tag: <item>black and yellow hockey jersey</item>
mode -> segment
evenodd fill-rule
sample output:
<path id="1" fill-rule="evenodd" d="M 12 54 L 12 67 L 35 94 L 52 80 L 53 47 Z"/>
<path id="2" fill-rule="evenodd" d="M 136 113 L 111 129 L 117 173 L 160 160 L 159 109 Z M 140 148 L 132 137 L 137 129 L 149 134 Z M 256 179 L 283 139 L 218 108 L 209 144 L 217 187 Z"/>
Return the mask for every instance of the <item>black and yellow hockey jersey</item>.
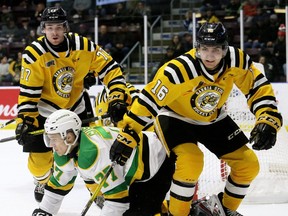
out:
<path id="1" fill-rule="evenodd" d="M 95 100 L 95 115 L 97 116 L 101 116 L 108 113 L 108 103 L 109 89 L 106 89 L 108 88 L 104 86 L 101 92 L 98 93 Z M 128 111 L 129 110 L 133 101 L 137 98 L 138 98 L 140 90 L 135 88 L 135 86 L 130 83 L 126 83 L 126 87 L 125 97 Z M 101 119 L 95 122 L 95 125 L 102 126 L 113 126 L 113 124 L 111 121 L 110 117 L 102 119 Z M 122 123 L 122 121 L 120 121 L 119 123 L 118 121 L 117 127 L 121 127 Z"/>
<path id="2" fill-rule="evenodd" d="M 139 132 L 143 127 L 153 120 L 158 114 L 167 111 L 174 113 L 179 118 L 190 123 L 201 125 L 209 124 L 224 118 L 227 114 L 224 108 L 224 105 L 228 98 L 234 84 L 243 92 L 247 99 L 248 106 L 257 119 L 261 114 L 268 111 L 277 112 L 277 108 L 276 101 L 272 87 L 266 78 L 254 65 L 250 57 L 241 50 L 230 46 L 226 55 L 220 63 L 219 69 L 215 74 L 211 75 L 206 69 L 200 59 L 196 58 L 196 49 L 193 49 L 186 53 L 164 64 L 157 72 L 152 82 L 148 83 L 141 92 L 139 98 L 133 104 L 128 114 L 124 116 L 124 123 Z M 279 125 L 281 120 L 276 118 Z"/>
<path id="3" fill-rule="evenodd" d="M 65 38 L 68 48 L 65 52 L 55 52 L 49 45 L 45 37 L 40 37 L 30 45 L 26 47 L 22 57 L 22 65 L 20 85 L 20 94 L 18 100 L 18 112 L 33 117 L 40 115 L 46 117 L 54 111 L 62 108 L 71 110 L 79 114 L 84 111 L 85 107 L 84 100 L 82 94 L 84 87 L 83 82 L 84 78 L 89 71 L 94 71 L 99 80 L 110 89 L 118 88 L 125 89 L 125 79 L 117 62 L 115 62 L 109 54 L 105 52 L 102 48 L 86 38 L 70 32 Z"/>

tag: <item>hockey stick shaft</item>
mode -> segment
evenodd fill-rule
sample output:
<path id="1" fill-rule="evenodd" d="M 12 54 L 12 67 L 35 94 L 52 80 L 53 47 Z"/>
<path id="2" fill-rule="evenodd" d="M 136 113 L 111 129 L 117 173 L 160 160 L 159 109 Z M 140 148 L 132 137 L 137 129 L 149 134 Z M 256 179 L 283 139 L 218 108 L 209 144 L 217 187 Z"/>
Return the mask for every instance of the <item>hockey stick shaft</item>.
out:
<path id="1" fill-rule="evenodd" d="M 96 198 L 104 184 L 109 176 L 113 170 L 116 164 L 117 164 L 115 160 L 110 166 L 108 170 L 101 181 L 96 189 L 92 195 L 84 208 L 81 213 L 81 216 L 85 216 L 93 202 Z"/>
<path id="2" fill-rule="evenodd" d="M 85 124 L 93 122 L 99 120 L 110 117 L 110 115 L 111 114 L 107 113 L 100 116 L 97 116 L 90 118 L 82 120 L 82 124 Z"/>
<path id="3" fill-rule="evenodd" d="M 99 120 L 110 117 L 110 115 L 111 114 L 107 113 L 101 116 L 97 116 L 92 118 L 85 119 L 82 121 L 82 125 L 83 124 L 91 123 L 91 122 Z M 15 136 L 8 137 L 6 138 L 0 139 L 0 143 L 9 141 L 13 140 L 17 138 L 16 134 Z M 44 133 L 44 129 L 39 129 L 41 130 L 32 131 L 34 132 L 29 132 L 29 134 L 34 135 L 39 135 Z M 13 119 L 9 121 L 10 122 L 9 124 L 13 122 L 16 119 Z M 6 122 L 6 123 L 5 127 L 6 126 L 8 122 Z"/>
<path id="4" fill-rule="evenodd" d="M 10 124 L 16 120 L 16 118 L 12 119 L 6 122 L 1 124 L 0 127 L 0 129 L 5 127 Z"/>
<path id="5" fill-rule="evenodd" d="M 15 135 L 10 137 L 9 137 L 1 139 L 0 138 L 0 143 L 10 141 L 15 139 L 18 137 Z M 31 135 L 39 135 L 44 133 L 44 129 L 41 129 L 39 130 L 34 131 L 28 133 Z"/>

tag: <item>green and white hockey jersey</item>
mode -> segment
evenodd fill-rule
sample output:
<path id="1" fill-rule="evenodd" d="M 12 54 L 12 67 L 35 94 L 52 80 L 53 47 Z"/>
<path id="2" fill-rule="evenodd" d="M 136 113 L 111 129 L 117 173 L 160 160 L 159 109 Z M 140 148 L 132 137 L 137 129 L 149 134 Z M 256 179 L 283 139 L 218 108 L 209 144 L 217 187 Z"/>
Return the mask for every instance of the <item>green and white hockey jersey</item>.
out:
<path id="1" fill-rule="evenodd" d="M 57 214 L 64 196 L 73 188 L 78 172 L 85 181 L 93 181 L 99 184 L 112 163 L 109 157 L 109 152 L 111 147 L 119 132 L 119 128 L 113 127 L 108 127 L 96 126 L 94 127 L 86 127 L 82 128 L 79 147 L 69 155 L 59 156 L 54 152 L 54 171 L 45 189 L 45 194 L 39 207 L 44 210 L 52 214 Z M 145 131 L 140 134 L 140 145 L 134 149 L 132 155 L 124 166 L 116 165 L 110 175 L 101 189 L 102 194 L 106 200 L 101 215 L 118 216 L 122 215 L 129 207 L 129 203 L 121 202 L 116 202 L 128 197 L 128 193 L 129 185 L 136 181 L 147 181 L 155 175 L 161 166 L 166 157 L 166 153 L 162 145 L 154 132 Z"/>

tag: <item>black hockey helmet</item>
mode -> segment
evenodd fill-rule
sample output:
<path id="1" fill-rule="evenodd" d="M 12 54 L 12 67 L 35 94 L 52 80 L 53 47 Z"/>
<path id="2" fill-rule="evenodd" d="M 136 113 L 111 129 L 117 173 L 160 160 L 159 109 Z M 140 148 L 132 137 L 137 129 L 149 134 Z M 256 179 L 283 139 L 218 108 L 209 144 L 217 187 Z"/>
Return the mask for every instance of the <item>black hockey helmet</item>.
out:
<path id="1" fill-rule="evenodd" d="M 221 22 L 215 23 L 209 23 L 207 22 L 202 25 L 197 33 L 196 39 L 196 43 L 198 44 L 213 45 L 222 45 L 227 46 L 228 44 L 227 40 L 228 38 L 226 29 L 222 23 Z"/>
<path id="2" fill-rule="evenodd" d="M 200 54 L 198 50 L 199 49 L 201 44 L 203 45 L 218 46 L 222 46 L 223 52 L 223 56 L 221 57 L 225 57 L 227 53 L 228 49 L 228 37 L 226 29 L 222 23 L 221 22 L 215 23 L 209 23 L 207 22 L 202 25 L 197 33 L 196 38 L 196 42 L 195 46 L 197 50 L 196 55 L 196 57 L 201 58 Z"/>
<path id="3" fill-rule="evenodd" d="M 46 22 L 53 23 L 63 23 L 68 29 L 67 15 L 66 11 L 61 7 L 47 7 L 43 12 L 41 16 L 41 29 L 43 29 Z"/>

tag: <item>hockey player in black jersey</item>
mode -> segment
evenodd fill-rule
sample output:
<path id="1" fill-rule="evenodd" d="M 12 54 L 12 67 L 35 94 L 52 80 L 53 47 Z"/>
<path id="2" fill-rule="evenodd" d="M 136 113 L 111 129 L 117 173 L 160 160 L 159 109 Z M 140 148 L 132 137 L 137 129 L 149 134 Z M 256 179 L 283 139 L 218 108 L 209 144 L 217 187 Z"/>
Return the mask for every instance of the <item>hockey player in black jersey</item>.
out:
<path id="1" fill-rule="evenodd" d="M 18 99 L 18 115 L 16 131 L 16 138 L 19 144 L 23 146 L 23 151 L 29 153 L 28 162 L 28 168 L 37 183 L 35 191 L 35 197 L 37 201 L 41 201 L 43 194 L 43 186 L 48 180 L 51 173 L 51 169 L 53 161 L 53 155 L 51 149 L 46 147 L 41 136 L 30 136 L 29 132 L 42 129 L 46 118 L 55 111 L 61 109 L 68 109 L 77 113 L 81 119 L 87 119 L 87 111 L 83 94 L 85 92 L 83 81 L 89 72 L 93 71 L 98 80 L 108 87 L 110 92 L 109 103 L 109 113 L 114 113 L 111 117 L 115 122 L 120 121 L 126 111 L 125 94 L 126 84 L 124 76 L 118 63 L 112 59 L 112 57 L 99 46 L 94 43 L 87 38 L 74 33 L 69 33 L 69 28 L 66 13 L 61 7 L 48 7 L 43 12 L 41 18 L 41 29 L 44 35 L 33 42 L 25 48 L 22 57 L 22 68 L 20 82 L 20 93 Z"/>
<path id="2" fill-rule="evenodd" d="M 220 159 L 224 160 L 231 168 L 223 193 L 219 194 L 219 199 L 226 215 L 242 215 L 237 210 L 248 191 L 250 185 L 259 172 L 259 162 L 254 150 L 267 150 L 273 147 L 276 141 L 276 135 L 282 125 L 282 118 L 278 110 L 275 96 L 271 85 L 266 78 L 254 65 L 249 55 L 240 49 L 228 45 L 226 30 L 222 23 L 204 23 L 198 31 L 196 41 L 196 47 L 163 65 L 157 72 L 153 80 L 144 87 L 140 94 L 139 98 L 135 100 L 129 112 L 124 115 L 124 129 L 119 134 L 110 151 L 110 159 L 113 161 L 117 160 L 120 165 L 125 164 L 137 142 L 128 134 L 138 133 L 148 124 L 154 121 L 155 130 L 166 149 L 168 156 L 172 151 L 176 156 L 176 167 L 173 177 L 170 192 L 170 202 L 169 211 L 174 216 L 188 216 L 197 181 L 203 169 L 203 153 L 196 143 L 200 142 Z M 249 140 L 239 127 L 228 115 L 224 107 L 234 84 L 241 90 L 246 97 L 248 106 L 256 119 L 255 125 L 251 132 Z M 249 141 L 252 145 L 253 150 L 247 146 Z"/>

